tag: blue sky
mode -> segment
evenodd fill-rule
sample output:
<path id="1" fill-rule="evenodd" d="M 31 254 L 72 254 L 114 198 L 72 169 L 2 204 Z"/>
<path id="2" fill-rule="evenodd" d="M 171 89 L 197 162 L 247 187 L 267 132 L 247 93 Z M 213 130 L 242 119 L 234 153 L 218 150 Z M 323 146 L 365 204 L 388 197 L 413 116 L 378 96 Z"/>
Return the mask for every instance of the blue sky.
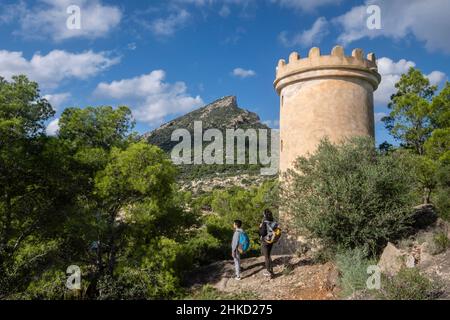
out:
<path id="1" fill-rule="evenodd" d="M 258 113 L 262 120 L 276 127 L 279 114 L 278 97 L 272 86 L 277 61 L 296 50 L 304 57 L 312 46 L 319 46 L 323 54 L 328 54 L 334 45 L 343 45 L 348 55 L 353 48 L 362 48 L 366 53 L 375 51 L 383 81 L 375 96 L 376 120 L 388 111 L 386 106 L 394 84 L 409 66 L 416 66 L 429 77 L 431 82 L 441 86 L 448 79 L 450 50 L 450 0 L 423 1 L 383 0 L 364 1 L 340 0 L 174 0 L 156 1 L 58 0 L 19 1 L 0 0 L 0 75 L 8 79 L 14 74 L 23 73 L 40 84 L 42 92 L 57 109 L 57 115 L 48 128 L 49 133 L 56 129 L 58 116 L 65 107 L 96 105 L 128 105 L 132 110 L 138 124 L 136 129 L 142 133 L 158 126 L 164 122 L 226 95 L 236 95 L 240 106 Z M 372 4 L 379 5 L 381 17 L 381 30 L 367 29 L 367 7 Z M 66 10 L 71 4 L 80 7 L 81 29 L 69 29 L 66 22 L 70 15 Z M 389 139 L 381 123 L 377 122 L 376 129 L 377 143 Z"/>

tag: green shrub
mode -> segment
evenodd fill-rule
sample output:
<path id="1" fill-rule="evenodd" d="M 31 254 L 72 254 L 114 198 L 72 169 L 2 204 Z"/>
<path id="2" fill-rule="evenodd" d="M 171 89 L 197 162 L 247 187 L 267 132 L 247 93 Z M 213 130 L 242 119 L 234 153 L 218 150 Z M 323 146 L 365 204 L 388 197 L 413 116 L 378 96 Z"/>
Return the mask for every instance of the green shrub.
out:
<path id="1" fill-rule="evenodd" d="M 205 229 L 201 229 L 196 236 L 188 240 L 183 246 L 177 258 L 177 269 L 182 274 L 185 272 L 189 271 L 196 267 L 207 264 L 214 261 L 225 258 L 224 254 L 223 245 L 220 240 L 209 233 Z"/>
<path id="2" fill-rule="evenodd" d="M 340 275 L 339 282 L 341 290 L 341 294 L 345 297 L 350 296 L 357 291 L 361 291 L 366 289 L 366 284 L 368 277 L 367 268 L 371 265 L 376 265 L 376 260 L 368 259 L 366 253 L 360 248 L 350 250 L 340 251 L 336 254 L 336 264 Z"/>
<path id="3" fill-rule="evenodd" d="M 450 163 L 442 163 L 438 169 L 436 174 L 438 183 L 437 187 L 434 191 L 432 195 L 432 201 L 435 206 L 440 217 L 446 221 L 450 221 L 450 197 L 448 196 L 450 192 Z M 449 153 L 447 150 L 447 154 Z"/>
<path id="4" fill-rule="evenodd" d="M 435 203 L 439 217 L 446 221 L 450 222 L 450 199 L 449 195 L 450 191 L 450 188 L 446 188 L 440 187 L 435 190 L 434 195 L 433 202 Z"/>
<path id="5" fill-rule="evenodd" d="M 65 285 L 67 277 L 62 271 L 51 270 L 46 272 L 41 276 L 37 279 L 31 282 L 23 294 L 22 293 L 21 299 L 34 300 L 62 300 L 68 291 Z"/>
<path id="6" fill-rule="evenodd" d="M 392 277 L 384 276 L 382 279 L 382 287 L 379 296 L 381 299 L 394 300 L 429 300 L 436 299 L 440 294 L 440 289 L 438 285 L 421 274 L 419 270 L 415 268 L 403 268 L 397 275 Z"/>
<path id="7" fill-rule="evenodd" d="M 31 300 L 78 300 L 86 298 L 86 290 L 89 284 L 82 276 L 81 287 L 79 290 L 71 290 L 66 287 L 66 283 L 68 276 L 61 270 L 54 268 L 41 273 L 41 275 L 33 277 L 26 289 L 21 292 L 11 295 L 8 299 Z M 81 266 L 81 270 L 85 269 Z"/>
<path id="8" fill-rule="evenodd" d="M 332 246 L 324 246 L 324 247 L 319 249 L 319 250 L 313 252 L 312 257 L 313 261 L 320 264 L 335 260 L 336 254 L 336 247 Z M 308 245 L 304 248 L 300 247 L 301 250 L 309 250 L 309 249 Z"/>
<path id="9" fill-rule="evenodd" d="M 410 162 L 407 154 L 398 152 L 382 154 L 375 149 L 373 140 L 364 138 L 356 138 L 337 146 L 324 139 L 321 143 L 316 152 L 308 157 L 301 157 L 297 159 L 294 170 L 288 170 L 282 190 L 282 199 L 283 209 L 294 214 L 299 229 L 312 237 L 322 240 L 325 246 L 340 246 L 344 248 L 362 247 L 373 254 L 378 253 L 388 241 L 400 238 L 407 232 L 412 221 L 412 203 L 413 178 L 409 173 Z"/>
<path id="10" fill-rule="evenodd" d="M 450 244 L 450 241 L 446 233 L 442 232 L 439 232 L 433 236 L 431 243 L 431 254 L 436 255 L 442 253 L 446 251 Z"/>
<path id="11" fill-rule="evenodd" d="M 188 300 L 245 300 L 254 300 L 259 298 L 256 293 L 246 291 L 239 293 L 223 293 L 219 291 L 210 285 L 205 285 L 198 290 L 192 293 L 185 298 Z"/>
<path id="12" fill-rule="evenodd" d="M 141 269 L 125 267 L 119 275 L 112 277 L 108 275 L 103 276 L 97 283 L 98 294 L 96 299 L 103 300 L 142 300 L 165 299 L 170 299 L 177 296 L 180 292 L 179 281 L 177 277 L 169 270 L 156 270 L 142 268 Z"/>

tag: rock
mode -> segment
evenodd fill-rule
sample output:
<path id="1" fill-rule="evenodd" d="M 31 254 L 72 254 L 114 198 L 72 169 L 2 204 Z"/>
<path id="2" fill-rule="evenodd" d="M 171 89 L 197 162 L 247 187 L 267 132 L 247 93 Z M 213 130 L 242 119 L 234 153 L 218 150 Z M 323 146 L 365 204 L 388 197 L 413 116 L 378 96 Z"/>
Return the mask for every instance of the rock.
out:
<path id="1" fill-rule="evenodd" d="M 403 267 L 412 268 L 415 266 L 415 260 L 413 256 L 395 247 L 392 243 L 388 243 L 381 256 L 380 260 L 378 264 L 382 272 L 390 276 L 396 275 Z"/>
<path id="2" fill-rule="evenodd" d="M 431 261 L 433 257 L 431 252 L 429 243 L 428 242 L 424 242 L 420 247 L 420 265 L 426 265 Z"/>
<path id="3" fill-rule="evenodd" d="M 415 260 L 414 256 L 411 255 L 407 255 L 405 260 L 406 260 L 405 262 L 405 266 L 408 268 L 414 268 L 415 266 Z"/>

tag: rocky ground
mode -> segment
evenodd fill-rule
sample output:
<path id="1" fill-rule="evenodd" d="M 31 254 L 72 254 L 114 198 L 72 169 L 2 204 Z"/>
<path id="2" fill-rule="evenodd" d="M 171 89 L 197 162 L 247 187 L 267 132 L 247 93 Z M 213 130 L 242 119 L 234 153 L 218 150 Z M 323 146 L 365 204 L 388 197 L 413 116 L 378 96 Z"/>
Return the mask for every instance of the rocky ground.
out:
<path id="1" fill-rule="evenodd" d="M 436 222 L 427 227 L 408 238 L 394 244 L 389 243 L 380 258 L 379 265 L 383 273 L 391 275 L 395 275 L 402 267 L 419 269 L 426 277 L 440 284 L 442 291 L 441 299 L 450 299 L 450 248 L 443 246 L 442 242 L 435 239 L 445 237 L 450 240 L 450 228 L 448 223 L 438 219 Z"/>
<path id="2" fill-rule="evenodd" d="M 263 275 L 264 267 L 264 257 L 243 259 L 242 262 L 243 271 L 241 275 L 242 280 L 238 281 L 234 279 L 234 266 L 232 261 L 222 261 L 212 264 L 197 271 L 189 280 L 188 285 L 195 289 L 207 284 L 211 285 L 222 293 L 250 293 L 263 300 L 329 300 L 338 298 L 337 279 L 338 275 L 334 267 L 331 263 L 321 264 L 313 264 L 311 259 L 306 258 L 300 258 L 291 255 L 287 256 L 273 256 L 275 275 L 271 280 Z"/>
<path id="3" fill-rule="evenodd" d="M 344 298 L 339 290 L 339 273 L 331 262 L 321 264 L 312 259 L 312 252 L 308 251 L 300 256 L 296 254 L 286 255 L 274 255 L 273 259 L 275 276 L 271 279 L 264 276 L 264 257 L 242 259 L 242 281 L 234 280 L 234 265 L 232 260 L 217 262 L 199 269 L 188 278 L 186 285 L 194 291 L 206 285 L 210 285 L 223 294 L 248 294 L 263 300 L 331 300 Z M 435 218 L 418 227 L 409 237 L 393 243 L 388 243 L 381 255 L 378 264 L 383 274 L 392 277 L 396 276 L 402 268 L 417 268 L 421 274 L 438 284 L 440 288 L 438 299 L 450 299 L 450 224 L 440 219 Z M 356 292 L 345 299 L 374 299 L 375 297 L 364 290 Z"/>

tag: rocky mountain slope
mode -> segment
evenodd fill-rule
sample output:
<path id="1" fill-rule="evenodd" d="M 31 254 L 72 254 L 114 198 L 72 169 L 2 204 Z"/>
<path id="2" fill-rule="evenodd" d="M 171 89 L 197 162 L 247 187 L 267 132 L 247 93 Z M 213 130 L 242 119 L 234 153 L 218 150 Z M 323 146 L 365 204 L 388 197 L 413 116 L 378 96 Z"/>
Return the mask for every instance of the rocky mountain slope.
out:
<path id="1" fill-rule="evenodd" d="M 178 142 L 171 141 L 172 132 L 177 129 L 187 129 L 193 135 L 195 121 L 202 121 L 204 131 L 208 129 L 215 128 L 223 131 L 226 129 L 238 129 L 236 128 L 246 129 L 250 128 L 257 129 L 269 129 L 266 125 L 262 124 L 257 114 L 238 107 L 236 96 L 226 96 L 215 101 L 207 105 L 175 119 L 150 132 L 145 134 L 144 137 L 150 143 L 158 146 L 169 153 Z"/>
<path id="2" fill-rule="evenodd" d="M 187 129 L 191 134 L 193 146 L 194 121 L 201 121 L 203 132 L 209 129 L 219 129 L 223 134 L 224 142 L 226 129 L 265 129 L 269 130 L 270 128 L 261 122 L 257 114 L 238 107 L 236 96 L 226 96 L 196 110 L 177 118 L 146 134 L 143 137 L 147 142 L 158 146 L 168 153 L 172 151 L 173 147 L 177 145 L 180 141 L 171 141 L 172 132 L 177 129 Z M 239 185 L 258 184 L 267 177 L 259 176 L 261 165 L 247 164 L 240 165 L 214 164 L 191 165 L 187 164 L 179 166 L 181 172 L 180 181 L 183 186 L 188 189 L 196 189 L 193 191 L 210 190 L 216 187 L 223 187 L 233 185 Z M 211 142 L 204 142 L 204 147 Z M 246 146 L 246 155 L 248 150 L 248 146 Z M 243 178 L 246 183 L 241 183 Z"/>

